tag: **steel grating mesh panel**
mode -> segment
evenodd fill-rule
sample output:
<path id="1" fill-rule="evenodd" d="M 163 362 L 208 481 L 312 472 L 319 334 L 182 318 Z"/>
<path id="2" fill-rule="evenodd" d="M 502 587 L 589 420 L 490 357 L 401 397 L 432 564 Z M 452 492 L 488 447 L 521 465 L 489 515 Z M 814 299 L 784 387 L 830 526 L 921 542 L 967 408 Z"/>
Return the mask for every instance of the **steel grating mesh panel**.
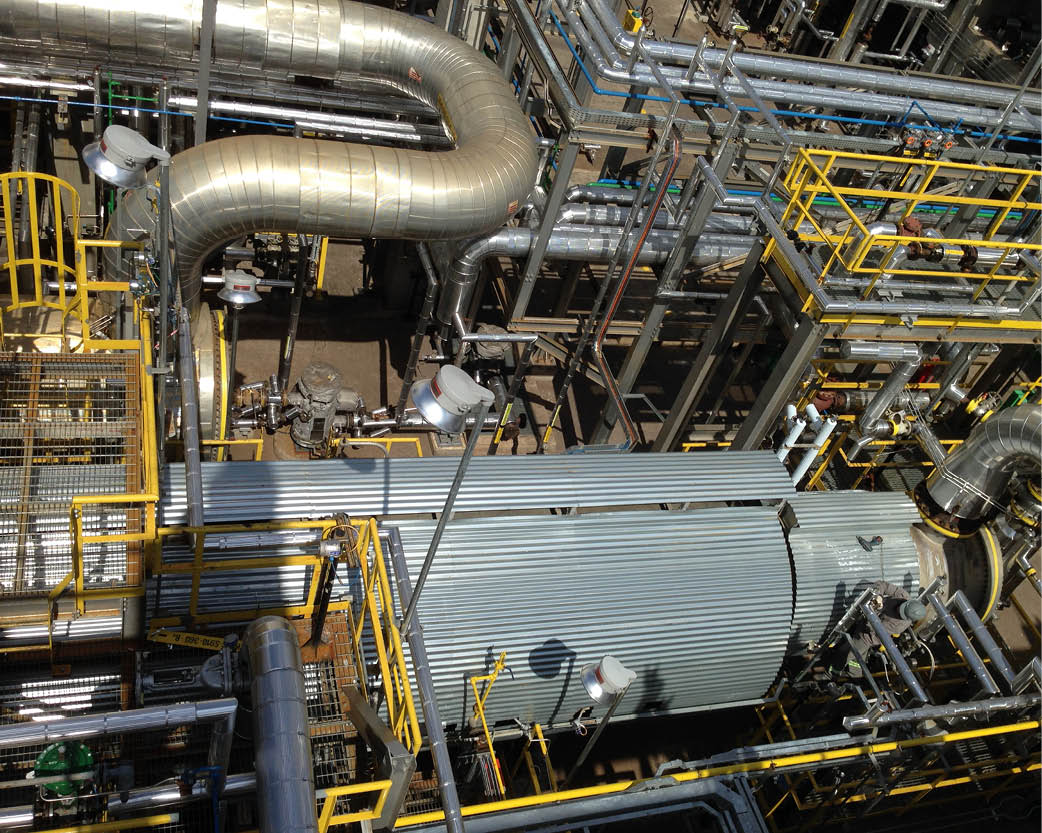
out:
<path id="1" fill-rule="evenodd" d="M 71 569 L 70 508 L 74 496 L 139 493 L 143 484 L 139 378 L 136 354 L 92 356 L 32 353 L 0 353 L 0 596 L 42 595 L 62 580 Z M 111 542 L 84 545 L 85 584 L 94 586 L 125 582 L 139 567 L 128 563 L 128 544 Z M 139 509 L 115 504 L 84 507 L 83 522 L 85 531 L 104 532 L 137 531 L 142 521 Z"/>
<path id="2" fill-rule="evenodd" d="M 798 523 L 787 535 L 795 569 L 796 597 L 791 637 L 793 649 L 821 640 L 862 589 L 879 579 L 902 587 L 911 593 L 918 589 L 920 576 L 918 554 L 911 536 L 911 527 L 921 519 L 914 503 L 902 492 L 835 491 L 801 493 L 789 501 Z M 867 541 L 879 536 L 883 541 L 869 551 L 858 541 L 859 536 Z"/>
<path id="3" fill-rule="evenodd" d="M 578 679 L 581 667 L 611 653 L 639 674 L 618 715 L 653 714 L 761 699 L 774 681 L 785 652 L 792 615 L 792 577 L 782 528 L 774 508 L 733 507 L 692 511 L 626 512 L 589 515 L 467 519 L 449 523 L 418 606 L 438 700 L 445 722 L 466 725 L 472 704 L 465 683 L 469 676 L 485 673 L 500 651 L 507 650 L 507 667 L 491 690 L 486 708 L 491 722 L 515 718 L 546 725 L 566 723 L 590 701 Z M 434 529 L 434 522 L 404 521 L 398 525 L 411 576 L 417 575 Z"/>
<path id="4" fill-rule="evenodd" d="M 786 470 L 772 452 L 727 452 L 632 454 L 571 454 L 536 456 L 476 457 L 471 461 L 455 505 L 455 512 L 504 511 L 558 507 L 605 507 L 736 500 L 779 500 L 796 494 Z M 344 510 L 355 516 L 404 516 L 440 512 L 458 465 L 458 457 L 406 459 L 348 459 L 303 462 L 289 461 L 203 463 L 203 494 L 207 522 L 224 523 L 263 519 L 322 518 Z M 160 517 L 164 525 L 187 524 L 184 466 L 166 466 L 161 475 Z"/>

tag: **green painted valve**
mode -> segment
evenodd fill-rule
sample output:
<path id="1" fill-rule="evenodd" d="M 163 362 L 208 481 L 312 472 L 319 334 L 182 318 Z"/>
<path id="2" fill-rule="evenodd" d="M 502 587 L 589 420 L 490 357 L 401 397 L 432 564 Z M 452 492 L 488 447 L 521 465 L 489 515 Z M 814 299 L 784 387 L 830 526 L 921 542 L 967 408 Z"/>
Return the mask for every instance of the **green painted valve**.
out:
<path id="1" fill-rule="evenodd" d="M 36 758 L 34 772 L 37 778 L 65 775 L 69 776 L 92 772 L 94 765 L 93 754 L 85 744 L 77 741 L 62 741 L 50 745 Z M 71 780 L 55 780 L 44 785 L 44 789 L 58 797 L 71 797 L 77 795 L 84 781 L 78 783 Z"/>

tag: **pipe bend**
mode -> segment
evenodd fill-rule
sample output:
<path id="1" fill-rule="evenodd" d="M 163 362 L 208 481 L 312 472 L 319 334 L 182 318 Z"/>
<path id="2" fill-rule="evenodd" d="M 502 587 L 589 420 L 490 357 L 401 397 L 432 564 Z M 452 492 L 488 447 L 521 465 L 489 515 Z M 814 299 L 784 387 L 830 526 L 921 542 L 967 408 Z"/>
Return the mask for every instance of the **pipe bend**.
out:
<path id="1" fill-rule="evenodd" d="M 441 106 L 456 140 L 455 150 L 436 152 L 276 136 L 240 136 L 204 143 L 174 157 L 171 170 L 171 205 L 176 234 L 175 263 L 184 302 L 193 313 L 198 307 L 203 262 L 216 248 L 237 237 L 257 230 L 419 240 L 452 239 L 487 233 L 509 220 L 530 193 L 538 161 L 531 127 L 518 106 L 510 86 L 491 62 L 465 43 L 427 23 L 398 12 L 346 0 L 320 0 L 319 18 L 335 16 L 340 22 L 337 41 L 319 39 L 318 53 L 276 48 L 299 37 L 277 5 L 264 4 L 259 25 L 269 33 L 264 47 L 247 49 L 240 37 L 237 53 L 225 41 L 217 60 L 241 61 L 300 74 L 377 75 L 392 87 Z M 122 239 L 141 239 L 155 224 L 145 193 L 134 191 L 124 196 L 110 235 Z"/>
<path id="2" fill-rule="evenodd" d="M 1004 410 L 974 428 L 966 442 L 946 457 L 926 481 L 926 491 L 939 508 L 960 518 L 970 520 L 982 517 L 1003 497 L 1016 466 L 1026 463 L 1038 468 L 1042 446 L 1042 405 L 1024 405 Z"/>

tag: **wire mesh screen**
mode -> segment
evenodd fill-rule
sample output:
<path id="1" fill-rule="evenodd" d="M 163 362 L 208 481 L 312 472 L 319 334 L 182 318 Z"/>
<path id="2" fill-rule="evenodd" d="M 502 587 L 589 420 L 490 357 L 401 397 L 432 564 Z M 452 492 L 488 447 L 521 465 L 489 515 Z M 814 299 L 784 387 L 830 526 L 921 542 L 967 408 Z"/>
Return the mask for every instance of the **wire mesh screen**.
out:
<path id="1" fill-rule="evenodd" d="M 43 595 L 71 571 L 70 509 L 75 496 L 140 493 L 143 487 L 142 444 L 138 366 L 136 355 L 85 356 L 56 354 L 0 353 L 0 597 Z M 84 545 L 84 581 L 88 587 L 139 580 L 136 545 L 123 542 L 97 542 Z M 143 506 L 115 503 L 84 506 L 82 514 L 85 535 L 142 531 L 144 520 Z"/>

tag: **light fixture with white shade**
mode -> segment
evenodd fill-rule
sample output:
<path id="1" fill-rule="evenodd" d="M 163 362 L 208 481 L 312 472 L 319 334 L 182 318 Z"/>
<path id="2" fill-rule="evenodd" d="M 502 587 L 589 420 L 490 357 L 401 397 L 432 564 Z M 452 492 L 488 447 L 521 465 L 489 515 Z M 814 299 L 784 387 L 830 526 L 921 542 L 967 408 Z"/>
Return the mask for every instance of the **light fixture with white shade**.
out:
<path id="1" fill-rule="evenodd" d="M 101 179 L 118 187 L 134 189 L 144 186 L 147 182 L 146 165 L 153 160 L 168 162 L 171 156 L 167 151 L 150 143 L 139 133 L 122 125 L 114 124 L 106 128 L 100 140 L 87 145 L 82 152 L 83 161 Z"/>

